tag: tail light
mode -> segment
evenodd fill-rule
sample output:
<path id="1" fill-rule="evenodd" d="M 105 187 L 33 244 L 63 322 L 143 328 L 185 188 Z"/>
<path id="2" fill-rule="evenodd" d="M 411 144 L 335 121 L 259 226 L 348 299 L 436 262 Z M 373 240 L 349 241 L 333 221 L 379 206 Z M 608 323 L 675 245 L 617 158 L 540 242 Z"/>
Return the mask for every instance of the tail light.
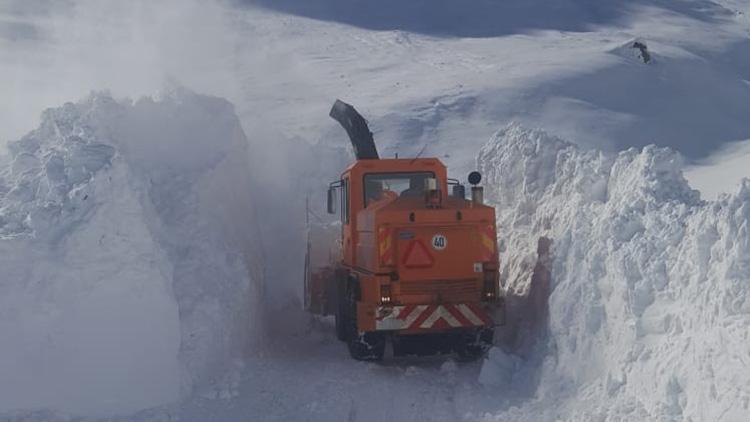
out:
<path id="1" fill-rule="evenodd" d="M 494 301 L 498 296 L 498 286 L 496 274 L 498 274 L 494 271 L 488 271 L 484 273 L 484 281 L 482 295 L 482 299 L 485 301 Z"/>
<path id="2" fill-rule="evenodd" d="M 380 286 L 380 300 L 381 304 L 385 305 L 389 305 L 392 301 L 390 285 L 384 284 Z"/>

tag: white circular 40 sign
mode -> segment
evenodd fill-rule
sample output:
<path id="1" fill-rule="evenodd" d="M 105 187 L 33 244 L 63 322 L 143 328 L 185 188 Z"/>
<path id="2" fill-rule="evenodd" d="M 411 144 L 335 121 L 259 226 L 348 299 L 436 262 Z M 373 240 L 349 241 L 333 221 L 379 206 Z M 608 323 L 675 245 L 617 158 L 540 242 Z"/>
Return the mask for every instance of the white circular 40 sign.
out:
<path id="1" fill-rule="evenodd" d="M 443 250 L 446 248 L 447 244 L 447 239 L 445 235 L 441 234 L 435 234 L 432 239 L 432 247 L 436 250 Z"/>

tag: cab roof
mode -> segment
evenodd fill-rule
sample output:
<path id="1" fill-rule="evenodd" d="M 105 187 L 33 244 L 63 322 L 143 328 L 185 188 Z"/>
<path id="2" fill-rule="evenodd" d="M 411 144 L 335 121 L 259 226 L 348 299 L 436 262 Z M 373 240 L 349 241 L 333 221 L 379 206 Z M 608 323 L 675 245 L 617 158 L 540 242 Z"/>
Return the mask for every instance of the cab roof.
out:
<path id="1" fill-rule="evenodd" d="M 432 171 L 438 173 L 445 173 L 446 169 L 445 165 L 437 158 L 394 158 L 390 159 L 373 159 L 357 160 L 346 168 L 345 172 L 384 172 L 389 173 L 423 171 Z"/>

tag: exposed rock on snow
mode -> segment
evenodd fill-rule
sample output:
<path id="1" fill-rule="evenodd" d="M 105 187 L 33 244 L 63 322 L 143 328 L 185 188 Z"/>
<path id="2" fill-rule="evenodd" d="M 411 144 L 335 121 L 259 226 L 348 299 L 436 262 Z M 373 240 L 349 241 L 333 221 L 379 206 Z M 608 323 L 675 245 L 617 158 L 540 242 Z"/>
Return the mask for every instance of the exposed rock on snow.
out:
<path id="1" fill-rule="evenodd" d="M 611 52 L 622 57 L 632 60 L 636 60 L 643 64 L 647 64 L 652 63 L 653 57 L 646 41 L 640 38 L 635 38 L 628 41 L 614 49 Z"/>
<path id="2" fill-rule="evenodd" d="M 230 103 L 178 89 L 157 100 L 145 98 L 133 103 L 116 101 L 106 94 L 94 94 L 80 102 L 45 111 L 39 128 L 9 146 L 12 162 L 0 169 L 0 269 L 0 411 L 46 408 L 79 414 L 103 415 L 129 412 L 177 400 L 181 393 L 216 382 L 252 340 L 262 273 L 249 174 L 247 142 Z"/>
<path id="3" fill-rule="evenodd" d="M 501 130 L 484 146 L 477 161 L 486 176 L 487 200 L 497 206 L 499 237 L 504 244 L 503 275 L 509 293 L 521 295 L 528 291 L 536 262 L 538 240 L 543 237 L 551 239 L 551 293 L 549 297 L 549 347 L 542 367 L 537 395 L 546 404 L 520 413 L 501 414 L 498 418 L 532 420 L 535 412 L 544 414 L 542 419 L 585 420 L 629 419 L 650 420 L 744 420 L 750 412 L 750 284 L 750 180 L 745 180 L 735 193 L 713 202 L 702 202 L 682 176 L 682 160 L 671 150 L 649 146 L 640 150 L 631 149 L 612 156 L 594 150 L 585 151 L 543 132 L 511 125 Z M 481 375 L 486 380 L 508 379 L 508 361 L 504 354 L 493 352 Z"/>
<path id="4" fill-rule="evenodd" d="M 637 56 L 644 64 L 648 64 L 651 60 L 651 55 L 649 51 L 646 43 L 642 40 L 636 40 L 632 43 L 631 48 L 637 50 Z"/>

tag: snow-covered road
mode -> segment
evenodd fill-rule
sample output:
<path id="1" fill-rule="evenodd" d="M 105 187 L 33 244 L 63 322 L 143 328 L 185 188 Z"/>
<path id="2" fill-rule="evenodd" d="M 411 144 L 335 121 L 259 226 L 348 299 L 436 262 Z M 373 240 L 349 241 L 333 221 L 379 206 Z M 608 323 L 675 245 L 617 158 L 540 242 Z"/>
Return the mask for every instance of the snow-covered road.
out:
<path id="1" fill-rule="evenodd" d="M 391 360 L 383 364 L 364 363 L 352 361 L 344 345 L 334 338 L 332 321 L 317 321 L 297 327 L 298 333 L 278 333 L 279 337 L 267 345 L 262 358 L 249 360 L 236 386 L 236 396 L 227 400 L 192 400 L 179 409 L 180 420 L 196 421 L 209 420 L 240 420 L 244 418 L 279 421 L 300 420 L 380 421 L 401 420 L 426 421 L 455 421 L 482 408 L 476 406 L 480 396 L 487 397 L 485 404 L 490 402 L 489 395 L 476 381 L 482 363 L 460 364 L 445 358 Z M 496 410 L 494 404 L 486 410 Z"/>

